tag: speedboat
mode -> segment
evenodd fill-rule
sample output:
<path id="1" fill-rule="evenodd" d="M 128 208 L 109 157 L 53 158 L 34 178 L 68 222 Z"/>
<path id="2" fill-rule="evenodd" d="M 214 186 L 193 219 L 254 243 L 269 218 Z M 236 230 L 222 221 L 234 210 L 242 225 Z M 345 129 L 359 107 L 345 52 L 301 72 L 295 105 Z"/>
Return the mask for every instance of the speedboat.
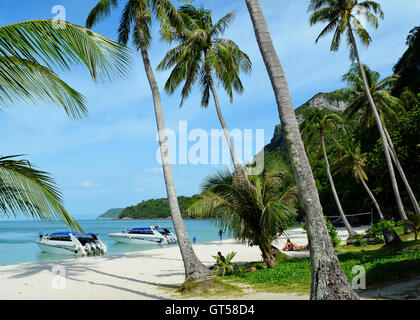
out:
<path id="1" fill-rule="evenodd" d="M 82 256 L 91 255 L 102 255 L 106 253 L 107 249 L 106 245 L 93 233 L 83 233 L 61 232 L 54 233 L 45 236 L 41 236 L 37 243 L 43 252 L 59 254 Z"/>
<path id="2" fill-rule="evenodd" d="M 172 244 L 177 242 L 177 238 L 175 234 L 171 232 L 169 228 L 163 228 L 160 226 L 149 227 L 134 228 L 126 232 L 116 233 L 112 233 L 108 235 L 117 242 L 135 244 Z"/>

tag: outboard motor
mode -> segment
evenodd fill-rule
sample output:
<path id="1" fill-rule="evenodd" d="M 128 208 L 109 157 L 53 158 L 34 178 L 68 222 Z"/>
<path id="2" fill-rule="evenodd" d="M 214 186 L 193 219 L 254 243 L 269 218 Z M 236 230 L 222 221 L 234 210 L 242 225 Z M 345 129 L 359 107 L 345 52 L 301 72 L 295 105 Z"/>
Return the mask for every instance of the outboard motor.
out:
<path id="1" fill-rule="evenodd" d="M 72 234 L 70 233 L 69 235 L 71 240 L 75 246 L 75 253 L 78 254 L 85 256 L 86 254 L 86 250 L 85 252 L 84 248 L 77 238 Z"/>
<path id="2" fill-rule="evenodd" d="M 101 255 L 104 255 L 106 253 L 107 249 L 106 245 L 99 239 L 97 239 L 97 242 L 100 247 L 100 251 Z"/>
<path id="3" fill-rule="evenodd" d="M 91 247 L 89 243 L 86 243 L 84 247 L 86 252 L 88 255 L 92 254 L 92 252 Z"/>
<path id="4" fill-rule="evenodd" d="M 98 251 L 99 251 L 96 244 L 92 242 L 91 244 L 90 242 L 91 249 L 92 247 L 92 252 L 94 255 L 98 255 Z"/>

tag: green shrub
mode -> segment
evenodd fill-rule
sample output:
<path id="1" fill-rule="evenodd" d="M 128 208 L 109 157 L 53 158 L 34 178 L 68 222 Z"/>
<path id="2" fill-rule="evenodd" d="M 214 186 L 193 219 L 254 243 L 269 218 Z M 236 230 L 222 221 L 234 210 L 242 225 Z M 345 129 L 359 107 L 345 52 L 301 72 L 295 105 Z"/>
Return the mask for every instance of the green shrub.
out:
<path id="1" fill-rule="evenodd" d="M 365 241 L 364 242 L 364 237 L 362 236 L 358 236 L 356 237 L 356 241 L 355 245 L 358 246 L 363 247 L 367 245 Z"/>
<path id="2" fill-rule="evenodd" d="M 382 239 L 382 229 L 387 228 L 387 227 L 394 228 L 395 226 L 395 222 L 390 220 L 381 220 L 366 231 L 366 237 L 371 238 L 375 238 Z"/>
<path id="3" fill-rule="evenodd" d="M 235 263 L 232 262 L 232 260 L 236 254 L 236 252 L 232 252 L 228 254 L 227 255 L 224 262 L 221 258 L 222 257 L 216 256 L 212 257 L 216 259 L 215 272 L 223 277 L 223 276 L 231 274 L 239 270 Z"/>

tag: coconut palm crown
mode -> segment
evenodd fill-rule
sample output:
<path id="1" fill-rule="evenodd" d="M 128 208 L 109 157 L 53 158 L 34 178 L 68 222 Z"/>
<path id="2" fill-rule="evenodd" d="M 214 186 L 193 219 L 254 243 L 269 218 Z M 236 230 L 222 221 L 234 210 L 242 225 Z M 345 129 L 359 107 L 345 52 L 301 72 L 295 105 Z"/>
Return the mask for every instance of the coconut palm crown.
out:
<path id="1" fill-rule="evenodd" d="M 190 5 L 184 5 L 179 10 L 184 22 L 184 28 L 179 32 L 173 32 L 172 39 L 180 44 L 168 52 L 158 67 L 159 71 L 173 69 L 165 85 L 166 92 L 172 94 L 183 82 L 181 106 L 192 90 L 195 83 L 199 83 L 202 94 L 201 105 L 206 108 L 209 104 L 210 94 L 214 75 L 226 92 L 232 103 L 234 91 L 241 94 L 244 89 L 239 75 L 241 71 L 247 73 L 251 71 L 252 64 L 249 58 L 238 46 L 234 41 L 221 37 L 234 19 L 234 12 L 228 13 L 214 24 L 211 11 L 202 8 L 198 9 Z"/>
<path id="2" fill-rule="evenodd" d="M 372 40 L 370 35 L 366 29 L 367 23 L 377 29 L 379 24 L 377 14 L 381 19 L 385 18 L 380 5 L 376 2 L 372 1 L 344 0 L 311 0 L 308 10 L 308 12 L 313 12 L 310 18 L 310 24 L 314 25 L 318 23 L 325 23 L 327 24 L 317 38 L 316 43 L 322 38 L 333 32 L 333 36 L 330 48 L 331 51 L 338 51 L 343 37 L 346 36 L 346 42 L 350 49 L 350 57 L 353 61 L 356 55 L 353 39 L 353 31 L 362 43 L 368 47 Z"/>
<path id="3" fill-rule="evenodd" d="M 403 102 L 398 98 L 391 95 L 390 89 L 393 85 L 398 80 L 398 76 L 394 75 L 380 79 L 381 77 L 379 73 L 370 69 L 368 66 L 364 65 L 364 69 L 370 91 L 382 120 L 385 124 L 398 119 L 398 112 L 404 112 Z M 363 114 L 360 120 L 360 124 L 362 128 L 372 128 L 375 124 L 375 119 L 367 98 L 360 69 L 357 64 L 353 64 L 348 73 L 343 75 L 342 79 L 350 87 L 339 90 L 343 93 L 343 98 L 351 103 L 349 104 L 344 113 L 349 117 L 354 117 L 359 114 Z"/>

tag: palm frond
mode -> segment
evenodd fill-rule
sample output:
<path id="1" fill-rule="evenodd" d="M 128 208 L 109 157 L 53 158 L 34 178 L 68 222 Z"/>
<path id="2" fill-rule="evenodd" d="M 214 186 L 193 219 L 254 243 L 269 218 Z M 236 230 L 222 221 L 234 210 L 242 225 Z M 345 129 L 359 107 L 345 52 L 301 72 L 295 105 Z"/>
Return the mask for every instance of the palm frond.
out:
<path id="1" fill-rule="evenodd" d="M 21 215 L 32 218 L 53 221 L 62 221 L 73 230 L 82 231 L 81 228 L 65 209 L 62 203 L 63 201 L 60 193 L 55 184 L 55 181 L 50 177 L 48 173 L 33 168 L 28 161 L 15 159 L 20 156 L 6 156 L 0 157 L 0 188 L 2 192 L 0 192 L 0 211 L 3 215 L 16 217 Z"/>
<path id="2" fill-rule="evenodd" d="M 87 115 L 87 110 L 85 106 L 85 100 L 83 96 L 64 82 L 51 70 L 35 62 L 28 60 L 11 57 L 4 57 L 0 56 L 0 105 L 9 106 L 19 101 L 29 102 L 35 104 L 39 101 L 49 102 L 55 104 L 61 105 L 67 114 L 72 118 L 80 118 Z"/>
<path id="3" fill-rule="evenodd" d="M 36 63 L 44 64 L 50 68 L 57 67 L 63 69 L 69 69 L 72 64 L 83 63 L 88 69 L 92 77 L 95 81 L 101 81 L 118 77 L 122 77 L 128 71 L 128 67 L 131 61 L 130 54 L 130 50 L 126 47 L 106 37 L 87 29 L 68 22 L 60 21 L 60 29 L 55 25 L 57 22 L 50 20 L 33 20 L 13 24 L 0 27 L 0 51 L 3 56 L 11 56 L 27 60 Z"/>
<path id="4" fill-rule="evenodd" d="M 111 12 L 111 9 L 113 9 L 117 7 L 119 2 L 119 0 L 100 0 L 97 4 L 90 12 L 85 23 L 87 28 L 91 28 L 98 23 L 104 19 L 110 16 Z"/>

